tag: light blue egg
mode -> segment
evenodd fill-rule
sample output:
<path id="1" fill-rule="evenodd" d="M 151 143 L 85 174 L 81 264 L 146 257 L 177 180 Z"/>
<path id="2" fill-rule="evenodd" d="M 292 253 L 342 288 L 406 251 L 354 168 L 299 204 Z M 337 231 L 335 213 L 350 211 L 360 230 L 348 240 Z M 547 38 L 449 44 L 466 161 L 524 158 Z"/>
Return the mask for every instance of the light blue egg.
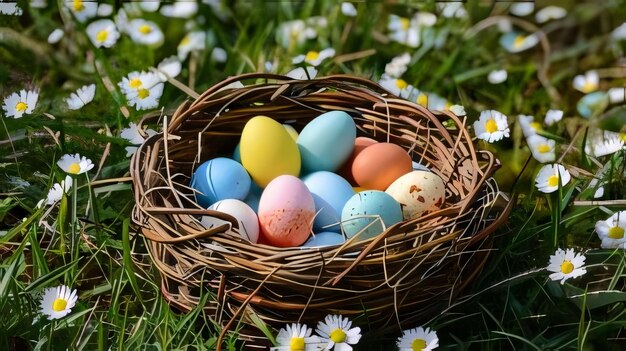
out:
<path id="1" fill-rule="evenodd" d="M 241 163 L 240 147 L 240 143 L 238 143 L 233 153 L 233 157 L 232 158 L 239 163 Z"/>
<path id="2" fill-rule="evenodd" d="M 313 235 L 301 246 L 306 247 L 318 247 L 335 245 L 339 245 L 345 243 L 345 238 L 340 234 L 333 232 L 321 232 Z"/>
<path id="3" fill-rule="evenodd" d="M 205 162 L 197 168 L 192 177 L 190 186 L 201 193 L 196 193 L 196 199 L 199 204 L 204 207 L 208 207 L 219 200 L 230 199 L 244 200 L 250 191 L 251 183 L 251 178 L 241 164 L 231 159 L 220 157 Z"/>
<path id="4" fill-rule="evenodd" d="M 249 193 L 243 201 L 254 210 L 254 212 L 258 213 L 258 208 L 260 200 L 261 195 L 263 191 L 263 189 L 259 187 L 256 183 L 252 182 L 251 185 Z"/>
<path id="5" fill-rule="evenodd" d="M 360 192 L 351 197 L 345 205 L 342 212 L 342 220 L 341 225 L 348 239 L 358 234 L 357 240 L 365 240 L 377 236 L 390 226 L 402 221 L 402 212 L 400 204 L 394 200 L 391 196 L 384 192 L 376 190 L 369 190 Z"/>
<path id="6" fill-rule="evenodd" d="M 427 167 L 418 162 L 412 161 L 412 168 L 414 171 L 417 170 L 426 171 L 431 172 L 431 170 Z"/>
<path id="7" fill-rule="evenodd" d="M 316 211 L 316 215 L 313 227 L 315 231 L 321 231 L 342 232 L 339 223 L 341 219 L 341 214 L 345 204 L 355 193 L 350 183 L 346 180 L 337 174 L 325 171 L 320 171 L 309 174 L 302 179 L 304 183 L 312 194 L 315 202 Z"/>
<path id="8" fill-rule="evenodd" d="M 341 111 L 330 111 L 319 116 L 308 123 L 300 133 L 298 137 L 297 142 L 301 157 L 303 173 L 311 173 L 317 171 L 335 171 L 349 158 L 352 153 L 356 136 L 356 127 L 353 118 L 345 112 Z"/>
<path id="9" fill-rule="evenodd" d="M 587 94 L 580 99 L 577 104 L 577 110 L 581 116 L 588 119 L 592 116 L 602 113 L 607 107 L 609 103 L 609 97 L 607 93 L 601 91 L 597 91 L 589 94 Z"/>

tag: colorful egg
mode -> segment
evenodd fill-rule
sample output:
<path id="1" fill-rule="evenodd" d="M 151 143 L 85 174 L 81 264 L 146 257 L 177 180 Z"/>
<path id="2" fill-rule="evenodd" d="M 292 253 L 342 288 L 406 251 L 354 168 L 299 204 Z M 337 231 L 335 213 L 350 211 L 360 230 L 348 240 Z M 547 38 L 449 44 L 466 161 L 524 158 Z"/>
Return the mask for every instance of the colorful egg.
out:
<path id="1" fill-rule="evenodd" d="M 375 140 L 367 137 L 356 137 L 354 147 L 351 156 L 348 158 L 337 172 L 337 173 L 343 177 L 352 184 L 357 184 L 352 174 L 352 165 L 357 155 L 362 152 L 365 148 L 379 142 Z"/>
<path id="2" fill-rule="evenodd" d="M 221 200 L 210 206 L 209 209 L 226 213 L 237 219 L 238 223 L 238 231 L 241 237 L 253 243 L 258 242 L 259 232 L 259 225 L 257 216 L 253 209 L 245 203 L 239 200 L 233 199 L 224 199 L 226 200 Z"/>
<path id="3" fill-rule="evenodd" d="M 357 240 L 365 240 L 377 236 L 390 226 L 402 221 L 402 211 L 399 203 L 394 200 L 391 196 L 384 192 L 376 190 L 368 190 L 356 194 L 350 198 L 343 208 L 341 226 L 348 238 L 358 235 Z"/>
<path id="4" fill-rule="evenodd" d="M 298 176 L 300 172 L 301 161 L 297 145 L 284 126 L 268 117 L 258 116 L 249 120 L 242 131 L 240 143 L 240 150 L 241 160 L 244 167 L 250 174 L 253 180 L 260 186 L 264 188 L 275 178 L 281 175 L 289 175 Z"/>
<path id="5" fill-rule="evenodd" d="M 355 193 L 350 184 L 344 179 L 337 174 L 325 171 L 319 171 L 310 174 L 303 178 L 304 183 L 312 194 L 315 204 L 316 217 L 313 225 L 314 231 L 321 231 L 342 232 L 339 223 L 341 219 L 341 215 L 344 205 Z"/>
<path id="6" fill-rule="evenodd" d="M 269 183 L 263 192 L 259 204 L 258 216 L 263 239 L 271 245 L 279 247 L 290 247 L 302 245 L 307 239 L 312 231 L 312 226 L 315 215 L 315 204 L 311 193 L 300 179 L 290 175 L 283 175 L 277 177 Z"/>
<path id="7" fill-rule="evenodd" d="M 335 172 L 346 161 L 351 154 L 354 147 L 354 143 L 356 136 L 356 126 L 352 117 L 345 112 L 341 111 L 331 111 L 321 115 L 309 122 L 299 134 L 297 142 L 302 160 L 303 173 L 311 173 L 317 171 L 328 171 Z"/>
<path id="8" fill-rule="evenodd" d="M 420 170 L 411 172 L 400 177 L 389 186 L 386 193 L 392 196 L 402 207 L 403 218 L 406 220 L 419 217 L 431 211 L 439 209 L 443 204 L 445 200 L 445 185 L 442 179 L 434 173 Z"/>
<path id="9" fill-rule="evenodd" d="M 321 232 L 312 235 L 302 246 L 305 247 L 322 247 L 326 246 L 339 245 L 345 243 L 345 238 L 340 234 L 333 232 Z"/>
<path id="10" fill-rule="evenodd" d="M 199 192 L 195 194 L 197 202 L 205 208 L 220 200 L 230 198 L 242 200 L 247 196 L 250 189 L 251 183 L 250 177 L 241 164 L 231 159 L 219 157 L 205 162 L 198 167 L 194 173 L 191 180 L 190 186 Z"/>
<path id="11" fill-rule="evenodd" d="M 352 174 L 356 182 L 359 186 L 364 188 L 383 191 L 399 177 L 412 171 L 412 160 L 406 151 L 401 147 L 395 144 L 389 143 L 378 143 L 367 147 L 357 155 L 352 165 Z"/>

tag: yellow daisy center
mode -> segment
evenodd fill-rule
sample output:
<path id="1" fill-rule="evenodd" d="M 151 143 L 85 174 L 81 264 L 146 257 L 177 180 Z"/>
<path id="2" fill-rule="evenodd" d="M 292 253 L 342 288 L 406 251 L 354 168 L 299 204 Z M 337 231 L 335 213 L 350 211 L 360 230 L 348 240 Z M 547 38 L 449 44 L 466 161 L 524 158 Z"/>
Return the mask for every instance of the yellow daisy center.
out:
<path id="1" fill-rule="evenodd" d="M 446 102 L 444 106 L 444 110 L 446 110 L 446 111 L 450 109 L 450 107 L 454 106 L 449 102 Z"/>
<path id="2" fill-rule="evenodd" d="M 558 186 L 559 182 L 559 177 L 557 175 L 553 175 L 548 178 L 548 184 L 551 188 L 552 187 Z"/>
<path id="3" fill-rule="evenodd" d="M 426 347 L 426 343 L 425 340 L 418 338 L 412 342 L 411 347 L 413 351 L 421 351 Z"/>
<path id="4" fill-rule="evenodd" d="M 340 343 L 345 342 L 347 336 L 345 332 L 341 329 L 337 328 L 331 332 L 329 336 L 330 340 L 331 340 L 336 343 Z"/>
<path id="5" fill-rule="evenodd" d="M 305 350 L 305 341 L 303 337 L 292 337 L 290 341 L 290 350 L 293 351 L 301 351 Z"/>
<path id="6" fill-rule="evenodd" d="M 74 11 L 79 12 L 85 9 L 85 7 L 82 0 L 74 0 L 73 3 L 73 7 Z"/>
<path id="7" fill-rule="evenodd" d="M 625 233 L 625 229 L 618 226 L 617 226 L 610 228 L 608 232 L 608 237 L 612 239 L 621 239 L 623 238 Z"/>
<path id="8" fill-rule="evenodd" d="M 140 79 L 138 78 L 134 78 L 129 81 L 129 86 L 134 89 L 137 89 L 141 87 L 142 85 L 142 83 Z"/>
<path id="9" fill-rule="evenodd" d="M 585 93 L 589 93 L 595 91 L 597 88 L 597 84 L 591 81 L 586 81 L 582 87 L 582 91 Z"/>
<path id="10" fill-rule="evenodd" d="M 315 51 L 310 51 L 306 53 L 305 60 L 309 61 L 313 61 L 319 58 L 319 53 Z"/>
<path id="11" fill-rule="evenodd" d="M 541 126 L 542 125 L 538 122 L 531 122 L 530 125 L 533 130 L 538 131 L 542 129 Z"/>
<path id="12" fill-rule="evenodd" d="M 419 94 L 419 95 L 416 101 L 419 105 L 426 107 L 427 107 L 428 102 L 428 98 L 427 95 L 423 94 Z"/>
<path id="13" fill-rule="evenodd" d="M 400 20 L 401 26 L 403 30 L 408 30 L 410 26 L 410 20 L 407 18 L 402 17 Z"/>
<path id="14" fill-rule="evenodd" d="M 397 79 L 395 84 L 397 88 L 401 89 L 401 90 L 406 88 L 408 85 L 408 83 L 402 79 Z"/>
<path id="15" fill-rule="evenodd" d="M 70 164 L 67 170 L 68 173 L 73 174 L 79 174 L 81 169 L 80 164 L 75 162 L 75 163 Z"/>
<path id="16" fill-rule="evenodd" d="M 498 131 L 498 129 L 497 122 L 492 118 L 491 118 L 487 120 L 485 124 L 485 128 L 488 133 L 493 133 L 497 131 Z"/>
<path id="17" fill-rule="evenodd" d="M 16 104 L 15 109 L 20 112 L 25 111 L 28 107 L 29 106 L 25 103 L 20 101 Z"/>
<path id="18" fill-rule="evenodd" d="M 148 34 L 152 32 L 152 27 L 146 24 L 142 25 L 137 29 L 143 34 Z"/>
<path id="19" fill-rule="evenodd" d="M 574 269 L 574 265 L 568 260 L 564 260 L 560 267 L 562 273 L 567 274 L 571 273 Z"/>
<path id="20" fill-rule="evenodd" d="M 150 93 L 148 89 L 139 89 L 138 92 L 138 97 L 142 99 L 143 99 L 147 98 L 150 94 Z"/>
<path id="21" fill-rule="evenodd" d="M 185 46 L 189 44 L 190 43 L 190 39 L 188 35 L 186 36 L 182 39 L 182 40 L 180 44 L 181 46 Z"/>
<path id="22" fill-rule="evenodd" d="M 65 299 L 57 298 L 53 301 L 52 307 L 53 311 L 57 312 L 65 310 L 67 305 L 67 301 Z"/>
<path id="23" fill-rule="evenodd" d="M 523 35 L 518 35 L 514 40 L 513 47 L 516 48 L 520 48 L 524 43 L 526 39 L 527 38 Z"/>
<path id="24" fill-rule="evenodd" d="M 96 40 L 99 42 L 105 42 L 108 37 L 108 31 L 106 30 L 100 30 L 96 35 Z"/>
<path id="25" fill-rule="evenodd" d="M 549 145 L 545 144 L 540 144 L 537 149 L 540 153 L 546 153 L 550 151 L 551 149 Z"/>

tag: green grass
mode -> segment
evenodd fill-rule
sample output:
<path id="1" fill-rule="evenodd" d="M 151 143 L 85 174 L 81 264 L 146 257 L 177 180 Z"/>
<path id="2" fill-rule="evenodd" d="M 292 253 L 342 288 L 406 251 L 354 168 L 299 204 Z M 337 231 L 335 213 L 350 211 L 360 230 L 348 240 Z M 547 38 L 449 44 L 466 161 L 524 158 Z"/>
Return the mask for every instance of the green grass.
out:
<path id="1" fill-rule="evenodd" d="M 392 58 L 405 52 L 411 53 L 411 64 L 402 79 L 421 90 L 435 93 L 466 108 L 469 126 L 484 109 L 495 109 L 508 116 L 511 137 L 493 144 L 477 141 L 478 147 L 495 152 L 503 165 L 496 175 L 500 188 L 517 202 L 507 223 L 495 233 L 495 248 L 481 274 L 466 292 L 426 325 L 437 330 L 441 350 L 622 350 L 626 333 L 625 251 L 601 248 L 594 224 L 625 208 L 625 151 L 592 159 L 583 149 L 588 133 L 599 126 L 625 134 L 623 111 L 613 104 L 584 119 L 575 107 L 583 95 L 571 86 L 574 76 L 595 68 L 601 75 L 600 91 L 625 86 L 624 57 L 626 42 L 612 40 L 609 33 L 626 19 L 625 1 L 559 1 L 569 11 L 565 18 L 537 25 L 532 15 L 514 21 L 516 30 L 542 29 L 548 41 L 521 53 L 508 53 L 498 42 L 500 35 L 494 17 L 507 16 L 509 3 L 467 0 L 468 19 L 445 18 L 437 12 L 434 1 L 400 1 L 392 6 L 377 2 L 357 3 L 358 15 L 352 19 L 341 14 L 338 2 L 325 0 L 296 2 L 237 1 L 225 9 L 226 19 L 222 19 L 208 6 L 200 3 L 194 26 L 207 32 L 207 49 L 186 59 L 178 81 L 199 93 L 231 75 L 265 70 L 265 61 L 273 62 L 272 72 L 285 73 L 294 68 L 292 57 L 333 46 L 338 55 L 320 64 L 318 76 L 342 73 L 378 80 Z M 215 348 L 222 327 L 198 308 L 186 314 L 176 310 L 162 297 L 159 274 L 147 252 L 145 239 L 130 227 L 133 199 L 124 140 L 118 137 L 121 129 L 150 116 L 147 125 L 158 130 L 160 115 L 170 116 L 188 95 L 167 82 L 158 109 L 138 111 L 129 106 L 116 84 L 130 72 L 156 66 L 163 58 L 176 54 L 177 45 L 187 32 L 185 19 L 167 19 L 157 12 L 145 14 L 145 18 L 156 22 L 164 30 L 164 43 L 156 49 L 136 44 L 124 33 L 113 48 L 96 49 L 85 36 L 85 25 L 58 11 L 62 1 L 50 1 L 45 9 L 30 8 L 27 1 L 18 1 L 25 13 L 21 16 L 0 15 L 0 94 L 3 98 L 22 89 L 39 88 L 40 96 L 34 113 L 19 119 L 1 116 L 0 143 L 0 349 L 17 350 L 113 349 L 144 350 L 202 350 Z M 520 114 L 532 115 L 540 122 L 549 108 L 564 110 L 564 120 L 542 132 L 557 141 L 557 160 L 568 167 L 575 178 L 556 193 L 543 195 L 534 187 L 534 178 L 541 165 L 531 157 L 516 117 Z M 388 14 L 410 17 L 418 10 L 438 13 L 436 26 L 422 29 L 422 45 L 414 49 L 386 39 Z M 53 206 L 35 207 L 53 185 L 66 177 L 55 161 L 68 152 L 90 157 L 96 168 L 74 180 L 78 187 Z M 575 248 L 586 255 L 587 274 L 562 285 L 549 279 L 545 268 L 556 248 Z M 78 289 L 79 301 L 67 317 L 49 322 L 38 310 L 42 290 L 62 284 Z M 329 24 L 300 45 L 281 46 L 277 28 L 281 22 L 324 15 Z M 95 100 L 76 112 L 67 109 L 64 99 L 79 86 L 96 83 Z M 393 350 L 399 333 L 380 337 L 366 334 L 356 349 Z M 601 169 L 606 192 L 599 202 L 592 202 L 595 189 L 586 189 Z M 487 82 L 487 73 L 500 67 L 508 70 L 508 81 L 495 86 Z M 235 324 L 222 343 L 225 349 L 240 349 Z M 57 26 L 67 30 L 60 44 L 47 44 L 47 35 Z M 210 60 L 212 47 L 225 48 L 229 59 L 223 63 Z M 202 303 L 215 298 L 213 291 L 203 290 Z"/>

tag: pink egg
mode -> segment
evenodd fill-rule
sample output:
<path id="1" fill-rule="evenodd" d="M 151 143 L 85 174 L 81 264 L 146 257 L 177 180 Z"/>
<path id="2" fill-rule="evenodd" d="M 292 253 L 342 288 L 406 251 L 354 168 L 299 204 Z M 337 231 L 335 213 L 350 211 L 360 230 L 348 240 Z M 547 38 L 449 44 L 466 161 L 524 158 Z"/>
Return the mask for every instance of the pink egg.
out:
<path id="1" fill-rule="evenodd" d="M 312 226 L 315 215 L 315 204 L 312 196 L 305 184 L 295 176 L 283 175 L 272 180 L 263 191 L 259 204 L 258 214 L 263 241 L 278 247 L 290 247 L 299 246 L 305 242 L 312 231 Z"/>

